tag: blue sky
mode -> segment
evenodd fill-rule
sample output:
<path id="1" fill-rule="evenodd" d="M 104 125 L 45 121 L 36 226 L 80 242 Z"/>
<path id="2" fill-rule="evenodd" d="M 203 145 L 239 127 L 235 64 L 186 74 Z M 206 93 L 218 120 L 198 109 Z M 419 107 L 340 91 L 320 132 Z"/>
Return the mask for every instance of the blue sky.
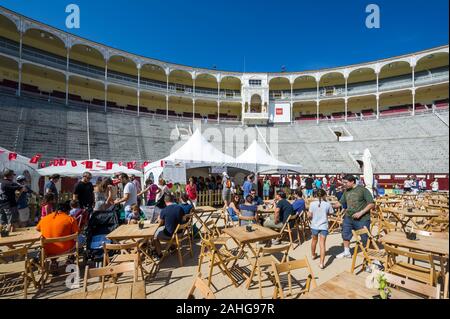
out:
<path id="1" fill-rule="evenodd" d="M 251 72 L 278 72 L 284 64 L 288 71 L 299 71 L 346 65 L 379 59 L 421 50 L 448 43 L 449 9 L 449 0 L 365 0 L 347 0 L 343 1 L 329 0 L 314 1 L 274 0 L 130 0 L 66 0 L 0 0 L 0 5 L 56 27 L 83 37 L 134 53 L 166 61 L 193 66 L 210 68 L 214 66 L 221 70 L 244 71 Z M 79 5 L 81 12 L 81 28 L 68 30 L 65 25 L 66 16 L 65 9 L 70 2 Z M 381 29 L 368 29 L 365 25 L 366 16 L 365 7 L 372 3 L 379 5 L 381 12 Z"/>

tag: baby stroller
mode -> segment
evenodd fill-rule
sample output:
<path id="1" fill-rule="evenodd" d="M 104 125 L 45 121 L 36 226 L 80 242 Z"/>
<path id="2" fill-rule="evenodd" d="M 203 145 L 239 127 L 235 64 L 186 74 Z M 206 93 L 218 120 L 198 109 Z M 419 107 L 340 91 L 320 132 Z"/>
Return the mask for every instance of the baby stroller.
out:
<path id="1" fill-rule="evenodd" d="M 105 237 L 119 226 L 119 221 L 117 213 L 114 209 L 111 211 L 106 211 L 96 212 L 92 213 L 88 223 L 86 235 L 86 260 L 95 262 L 97 264 L 101 263 L 103 259 L 103 243 L 111 243 L 111 241 Z"/>

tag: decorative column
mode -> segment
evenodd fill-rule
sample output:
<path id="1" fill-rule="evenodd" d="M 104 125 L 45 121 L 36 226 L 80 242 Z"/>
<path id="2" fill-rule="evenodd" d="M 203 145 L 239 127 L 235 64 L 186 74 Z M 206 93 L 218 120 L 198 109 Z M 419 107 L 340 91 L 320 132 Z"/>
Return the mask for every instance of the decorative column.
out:
<path id="1" fill-rule="evenodd" d="M 166 80 L 167 78 L 166 85 L 166 120 L 168 120 L 169 106 L 169 83 L 170 69 L 167 69 L 166 72 Z"/>
<path id="2" fill-rule="evenodd" d="M 104 83 L 105 87 L 104 110 L 105 114 L 107 111 L 107 107 L 108 93 L 107 95 L 108 89 L 108 59 L 109 58 L 105 57 L 105 70 Z"/>
<path id="3" fill-rule="evenodd" d="M 376 95 L 377 105 L 376 116 L 377 120 L 379 119 L 380 115 L 380 104 L 379 99 L 380 101 L 379 88 L 379 74 L 380 70 L 377 69 L 376 72 Z"/>
<path id="4" fill-rule="evenodd" d="M 346 74 L 344 75 L 345 81 L 345 122 L 349 121 L 348 120 L 348 74 Z"/>
<path id="5" fill-rule="evenodd" d="M 194 73 L 193 78 L 193 123 L 195 120 L 195 100 L 196 96 L 195 92 L 196 82 L 196 76 Z"/>
<path id="6" fill-rule="evenodd" d="M 415 84 L 415 61 L 412 66 L 412 102 L 413 100 L 412 116 L 415 116 L 416 103 L 414 102 L 416 101 L 415 96 L 416 91 Z"/>
<path id="7" fill-rule="evenodd" d="M 68 47 L 67 50 L 66 68 L 66 93 L 65 105 L 67 106 L 69 102 L 69 69 L 70 51 L 70 47 Z"/>
<path id="8" fill-rule="evenodd" d="M 140 114 L 140 78 L 141 64 L 138 64 L 137 66 L 138 76 L 137 82 L 138 80 L 137 87 L 137 115 L 139 118 Z"/>
<path id="9" fill-rule="evenodd" d="M 19 55 L 18 72 L 19 70 L 18 79 L 18 89 L 17 94 L 20 98 L 21 95 L 21 91 L 22 75 L 22 60 L 23 42 L 23 32 L 21 28 L 20 33 L 20 42 L 19 51 Z"/>
<path id="10" fill-rule="evenodd" d="M 319 117 L 319 111 L 320 103 L 319 98 L 320 94 L 319 96 L 320 91 L 319 93 L 320 85 L 320 78 L 318 81 L 316 78 L 317 84 L 317 94 L 316 96 L 317 100 L 316 98 L 317 107 L 317 111 L 316 120 L 318 125 L 320 120 Z"/>
<path id="11" fill-rule="evenodd" d="M 292 77 L 290 80 L 290 96 L 291 112 L 291 124 L 295 123 L 294 122 L 294 114 L 293 107 L 294 109 L 293 98 L 293 87 L 294 83 Z"/>
<path id="12" fill-rule="evenodd" d="M 217 123 L 220 123 L 220 85 L 221 81 L 220 80 L 220 75 L 217 79 L 218 81 L 218 88 L 217 105 Z"/>

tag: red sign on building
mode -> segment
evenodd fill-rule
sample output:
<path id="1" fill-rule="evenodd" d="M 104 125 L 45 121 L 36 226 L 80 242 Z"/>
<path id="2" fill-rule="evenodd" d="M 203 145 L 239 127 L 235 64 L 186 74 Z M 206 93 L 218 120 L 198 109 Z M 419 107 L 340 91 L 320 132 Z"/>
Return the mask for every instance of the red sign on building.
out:
<path id="1" fill-rule="evenodd" d="M 276 108 L 276 115 L 283 115 L 283 108 Z"/>

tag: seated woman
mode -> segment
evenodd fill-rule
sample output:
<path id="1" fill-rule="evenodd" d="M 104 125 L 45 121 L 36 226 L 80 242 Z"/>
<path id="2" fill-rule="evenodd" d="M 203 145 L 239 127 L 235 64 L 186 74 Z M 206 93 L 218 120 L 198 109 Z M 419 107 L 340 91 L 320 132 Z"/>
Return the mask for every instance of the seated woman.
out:
<path id="1" fill-rule="evenodd" d="M 239 221 L 239 217 L 238 217 L 241 213 L 238 207 L 239 207 L 240 201 L 240 196 L 238 195 L 234 195 L 227 209 L 228 214 L 230 219 L 234 222 L 238 222 Z"/>
<path id="2" fill-rule="evenodd" d="M 254 205 L 254 199 L 252 195 L 248 195 L 245 200 L 245 203 L 239 206 L 240 212 L 240 216 L 241 220 L 240 225 L 247 225 L 251 224 L 256 223 L 256 221 L 257 205 Z"/>

